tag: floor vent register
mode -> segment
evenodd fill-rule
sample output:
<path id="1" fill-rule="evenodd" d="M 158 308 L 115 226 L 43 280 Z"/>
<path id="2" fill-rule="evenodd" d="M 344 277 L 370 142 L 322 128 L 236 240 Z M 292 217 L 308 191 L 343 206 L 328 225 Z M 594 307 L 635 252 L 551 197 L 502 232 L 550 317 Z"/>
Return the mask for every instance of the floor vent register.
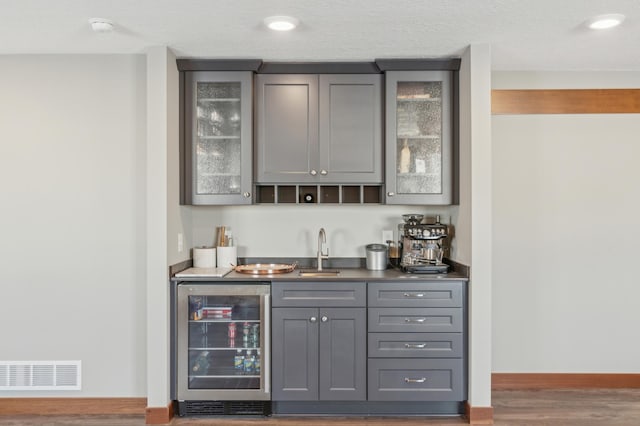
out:
<path id="1" fill-rule="evenodd" d="M 32 390 L 36 391 L 47 390 L 81 390 L 81 361 L 0 361 L 0 391 L 5 390 Z"/>

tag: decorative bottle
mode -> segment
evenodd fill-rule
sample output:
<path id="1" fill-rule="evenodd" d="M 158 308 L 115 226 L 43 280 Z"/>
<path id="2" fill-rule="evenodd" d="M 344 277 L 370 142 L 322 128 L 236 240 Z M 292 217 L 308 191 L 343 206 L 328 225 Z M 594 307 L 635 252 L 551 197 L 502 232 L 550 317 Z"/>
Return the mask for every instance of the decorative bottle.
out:
<path id="1" fill-rule="evenodd" d="M 404 139 L 403 143 L 403 147 L 400 152 L 399 163 L 399 173 L 408 173 L 410 169 L 411 158 L 411 152 L 408 146 L 408 140 Z"/>

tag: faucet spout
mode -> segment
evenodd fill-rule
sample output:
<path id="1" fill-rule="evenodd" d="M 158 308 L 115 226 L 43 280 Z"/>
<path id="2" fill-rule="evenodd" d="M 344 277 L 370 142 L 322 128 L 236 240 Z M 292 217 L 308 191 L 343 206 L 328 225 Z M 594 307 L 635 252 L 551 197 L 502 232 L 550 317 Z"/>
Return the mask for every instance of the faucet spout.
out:
<path id="1" fill-rule="evenodd" d="M 323 246 L 326 242 L 326 234 L 324 228 L 320 228 L 318 238 L 317 261 L 317 270 L 322 272 L 322 259 L 329 259 L 329 252 L 327 246 L 326 253 L 323 253 Z"/>

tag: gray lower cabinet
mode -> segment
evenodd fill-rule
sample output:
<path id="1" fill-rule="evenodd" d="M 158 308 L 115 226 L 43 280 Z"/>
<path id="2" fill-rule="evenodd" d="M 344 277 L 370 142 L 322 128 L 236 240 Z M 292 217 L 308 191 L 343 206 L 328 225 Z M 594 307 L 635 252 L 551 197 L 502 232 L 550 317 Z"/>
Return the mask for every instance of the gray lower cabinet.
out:
<path id="1" fill-rule="evenodd" d="M 369 400 L 388 401 L 460 401 L 466 399 L 463 387 L 463 370 L 462 359 L 390 359 L 369 359 Z"/>
<path id="2" fill-rule="evenodd" d="M 367 362 L 366 347 L 366 310 L 365 306 L 339 307 L 325 307 L 330 303 L 333 291 L 340 298 L 344 295 L 343 288 L 355 294 L 365 293 L 365 283 L 280 283 L 273 283 L 272 336 L 272 400 L 277 401 L 366 401 L 366 366 Z M 282 297 L 292 291 L 296 291 L 299 307 L 291 307 L 291 298 Z M 352 305 L 364 303 L 364 297 L 358 297 Z M 331 287 L 320 292 L 315 291 L 327 286 Z"/>
<path id="3" fill-rule="evenodd" d="M 260 74 L 256 76 L 256 180 L 257 184 L 304 183 L 320 184 L 331 183 L 382 183 L 382 76 L 377 74 L 328 74 L 324 75 Z"/>
<path id="4" fill-rule="evenodd" d="M 462 401 L 466 399 L 466 350 L 464 321 L 465 283 L 460 281 L 434 282 L 425 281 L 408 283 L 388 282 L 368 283 L 368 400 L 373 401 Z"/>

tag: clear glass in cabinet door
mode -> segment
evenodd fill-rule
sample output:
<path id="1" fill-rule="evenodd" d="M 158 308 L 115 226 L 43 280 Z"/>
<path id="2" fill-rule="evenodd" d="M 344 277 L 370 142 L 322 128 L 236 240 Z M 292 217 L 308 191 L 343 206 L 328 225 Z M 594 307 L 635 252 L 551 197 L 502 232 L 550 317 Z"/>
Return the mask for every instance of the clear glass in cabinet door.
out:
<path id="1" fill-rule="evenodd" d="M 196 91 L 196 112 L 197 140 L 195 144 L 196 194 L 240 194 L 241 134 L 241 86 L 239 82 L 222 83 L 204 82 L 197 82 Z"/>
<path id="2" fill-rule="evenodd" d="M 396 108 L 397 112 L 396 123 L 397 140 L 396 145 L 397 170 L 396 191 L 401 194 L 435 194 L 442 193 L 442 82 L 437 81 L 429 82 L 398 82 L 397 87 Z"/>

